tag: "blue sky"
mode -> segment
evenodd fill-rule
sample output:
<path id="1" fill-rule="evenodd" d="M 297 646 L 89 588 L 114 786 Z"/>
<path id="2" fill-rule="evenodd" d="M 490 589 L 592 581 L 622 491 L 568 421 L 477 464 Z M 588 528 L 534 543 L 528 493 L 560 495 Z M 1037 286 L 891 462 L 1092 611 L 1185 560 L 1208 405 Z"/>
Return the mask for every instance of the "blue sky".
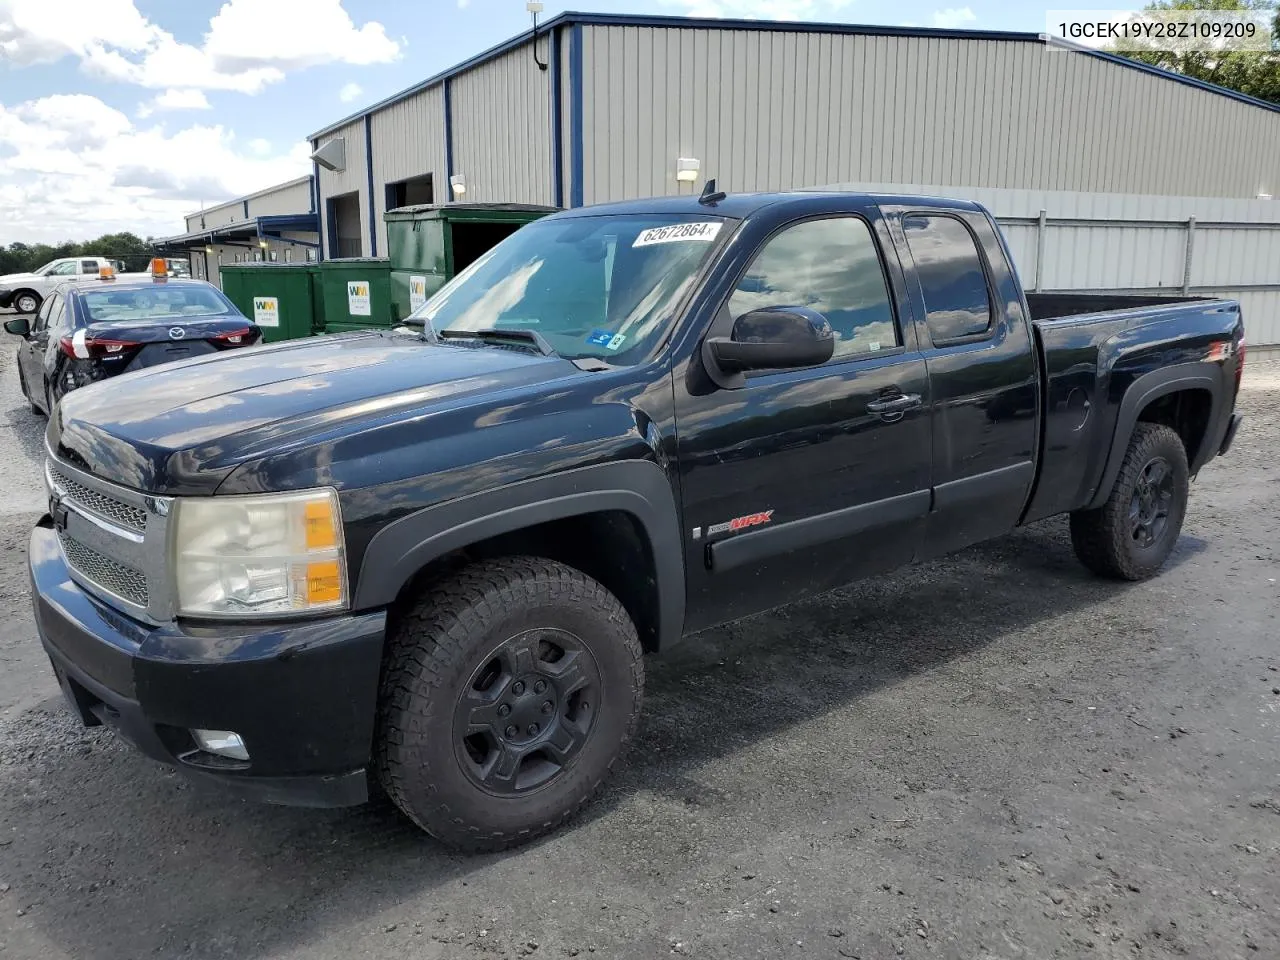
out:
<path id="1" fill-rule="evenodd" d="M 181 213 L 309 172 L 303 139 L 311 132 L 530 27 L 523 0 L 57 0 L 0 0 L 0 162 L 0 243 L 82 239 L 120 228 L 153 235 L 181 232 Z M 1041 32 L 1049 5 L 983 0 L 598 0 L 567 4 L 547 2 L 543 20 L 565 10 L 793 19 Z"/>

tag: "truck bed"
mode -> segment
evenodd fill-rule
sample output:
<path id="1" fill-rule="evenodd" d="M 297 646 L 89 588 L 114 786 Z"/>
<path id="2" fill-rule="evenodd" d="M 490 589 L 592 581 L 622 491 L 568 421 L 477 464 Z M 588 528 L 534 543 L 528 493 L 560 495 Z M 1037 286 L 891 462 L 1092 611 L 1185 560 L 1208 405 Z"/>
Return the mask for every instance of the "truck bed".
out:
<path id="1" fill-rule="evenodd" d="M 1054 293 L 1025 293 L 1032 321 L 1048 320 L 1083 314 L 1092 314 L 1119 311 L 1131 311 L 1146 307 L 1161 306 L 1199 301 L 1207 298 L 1175 295 L 1161 296 L 1150 296 L 1115 294 L 1100 292 L 1058 292 Z"/>
<path id="2" fill-rule="evenodd" d="M 1139 297 L 1096 293 L 1025 295 L 1033 319 L 1032 328 L 1042 370 L 1041 389 L 1042 426 L 1036 488 L 1023 523 L 1088 506 L 1094 498 L 1107 467 L 1119 412 L 1119 400 L 1133 381 L 1154 368 L 1203 360 L 1211 343 L 1238 322 L 1239 306 L 1235 301 L 1193 297 Z M 1230 397 L 1233 391 L 1224 383 L 1224 395 Z M 1188 451 L 1189 459 L 1198 459 L 1195 451 Z"/>

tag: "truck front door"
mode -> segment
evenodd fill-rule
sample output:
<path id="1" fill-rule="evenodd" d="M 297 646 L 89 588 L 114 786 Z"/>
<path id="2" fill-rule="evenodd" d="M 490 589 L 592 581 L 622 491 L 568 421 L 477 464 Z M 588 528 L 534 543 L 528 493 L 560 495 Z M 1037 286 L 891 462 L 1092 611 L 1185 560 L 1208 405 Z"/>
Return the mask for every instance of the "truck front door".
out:
<path id="1" fill-rule="evenodd" d="M 731 283 L 707 336 L 728 336 L 736 317 L 763 307 L 807 307 L 824 315 L 838 338 L 832 359 L 820 367 L 752 373 L 739 389 L 708 388 L 691 368 L 689 377 L 676 376 L 676 428 L 684 508 L 689 630 L 740 616 L 910 561 L 920 540 L 929 504 L 930 436 L 928 377 L 916 340 L 899 265 L 877 209 L 851 199 L 848 211 L 784 223 L 761 239 L 752 258 Z"/>

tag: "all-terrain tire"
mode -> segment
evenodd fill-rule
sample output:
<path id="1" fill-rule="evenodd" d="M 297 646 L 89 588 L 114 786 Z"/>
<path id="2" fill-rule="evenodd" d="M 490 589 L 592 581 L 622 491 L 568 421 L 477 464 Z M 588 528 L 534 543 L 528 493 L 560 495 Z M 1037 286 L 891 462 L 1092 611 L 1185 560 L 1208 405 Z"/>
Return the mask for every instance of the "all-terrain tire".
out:
<path id="1" fill-rule="evenodd" d="M 1154 575 L 1164 564 L 1176 543 L 1185 517 L 1189 488 L 1189 474 L 1185 448 L 1178 433 L 1166 425 L 1140 422 L 1135 429 L 1112 490 L 1106 502 L 1097 509 L 1076 511 L 1070 515 L 1070 530 L 1073 547 L 1078 559 L 1095 574 L 1111 578 L 1138 581 Z M 1167 515 L 1158 535 L 1146 544 L 1135 531 L 1135 516 L 1141 498 L 1140 485 L 1149 466 L 1161 462 L 1168 465 L 1171 487 Z"/>
<path id="2" fill-rule="evenodd" d="M 643 694 L 642 651 L 633 622 L 615 596 L 583 572 L 541 557 L 509 557 L 469 565 L 429 589 L 393 626 L 383 670 L 375 753 L 376 777 L 388 796 L 410 819 L 445 844 L 468 851 L 502 849 L 528 841 L 561 825 L 588 801 L 616 765 L 637 725 Z M 474 696 L 477 672 L 505 662 L 503 652 L 542 635 L 573 638 L 594 674 L 592 714 L 576 752 L 548 781 L 522 794 L 496 794 L 478 781 L 463 740 L 457 734 L 465 697 Z M 504 670 L 500 699 L 511 698 L 516 676 Z M 557 701 L 555 710 L 546 710 L 548 723 L 560 723 L 564 704 Z M 525 706 L 502 702 L 513 720 Z"/>

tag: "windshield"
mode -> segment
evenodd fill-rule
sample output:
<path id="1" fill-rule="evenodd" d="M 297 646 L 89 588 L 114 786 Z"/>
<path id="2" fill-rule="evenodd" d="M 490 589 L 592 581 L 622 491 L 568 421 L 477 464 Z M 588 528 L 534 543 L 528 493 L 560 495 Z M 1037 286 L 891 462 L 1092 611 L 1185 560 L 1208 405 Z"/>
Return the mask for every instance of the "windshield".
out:
<path id="1" fill-rule="evenodd" d="M 59 261 L 52 261 L 41 266 L 31 271 L 33 275 L 43 276 L 48 274 Z"/>
<path id="2" fill-rule="evenodd" d="M 89 322 L 124 320 L 142 320 L 194 316 L 212 316 L 228 314 L 234 309 L 214 288 L 201 286 L 185 287 L 165 287 L 158 285 L 150 288 L 117 290 L 98 290 L 81 293 L 82 309 Z"/>
<path id="3" fill-rule="evenodd" d="M 620 215 L 538 221 L 521 229 L 488 252 L 441 289 L 408 319 L 429 321 L 437 332 L 445 330 L 526 329 L 540 334 L 558 354 L 569 359 L 596 358 L 620 365 L 639 363 L 667 333 L 675 311 L 726 223 L 723 219 L 646 215 Z"/>

